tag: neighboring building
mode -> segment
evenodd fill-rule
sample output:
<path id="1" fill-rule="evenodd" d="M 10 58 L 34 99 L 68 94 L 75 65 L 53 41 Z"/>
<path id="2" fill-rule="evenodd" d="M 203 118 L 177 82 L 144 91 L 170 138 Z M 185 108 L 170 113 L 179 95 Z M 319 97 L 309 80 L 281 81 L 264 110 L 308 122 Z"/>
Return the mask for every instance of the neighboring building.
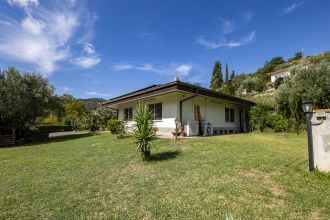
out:
<path id="1" fill-rule="evenodd" d="M 288 68 L 276 71 L 269 73 L 269 74 L 271 77 L 271 82 L 273 83 L 277 80 L 275 79 L 282 78 L 283 78 L 287 76 L 290 76 L 290 73 L 291 67 Z"/>
<path id="2" fill-rule="evenodd" d="M 155 125 L 158 129 L 157 135 L 171 135 L 171 132 L 175 130 L 176 126 L 176 121 L 188 136 L 199 135 L 201 134 L 208 135 L 230 133 L 249 132 L 249 110 L 255 103 L 247 100 L 217 92 L 197 86 L 189 84 L 177 80 L 166 84 L 150 86 L 109 100 L 100 104 L 103 106 L 108 107 L 117 111 L 118 119 L 127 121 L 127 125 L 130 129 L 134 124 L 132 118 L 134 114 L 136 104 L 141 101 L 148 103 L 155 116 Z"/>

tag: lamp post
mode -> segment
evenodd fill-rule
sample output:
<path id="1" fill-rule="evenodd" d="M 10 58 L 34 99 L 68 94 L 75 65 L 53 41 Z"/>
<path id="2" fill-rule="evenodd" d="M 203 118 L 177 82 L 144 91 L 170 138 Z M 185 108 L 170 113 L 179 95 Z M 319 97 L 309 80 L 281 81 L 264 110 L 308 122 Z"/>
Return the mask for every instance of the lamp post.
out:
<path id="1" fill-rule="evenodd" d="M 310 172 L 314 170 L 314 162 L 313 149 L 312 130 L 312 122 L 311 122 L 313 110 L 313 103 L 311 99 L 308 98 L 302 102 L 303 111 L 306 113 L 307 128 L 308 136 L 308 148 L 309 166 L 309 170 Z"/>

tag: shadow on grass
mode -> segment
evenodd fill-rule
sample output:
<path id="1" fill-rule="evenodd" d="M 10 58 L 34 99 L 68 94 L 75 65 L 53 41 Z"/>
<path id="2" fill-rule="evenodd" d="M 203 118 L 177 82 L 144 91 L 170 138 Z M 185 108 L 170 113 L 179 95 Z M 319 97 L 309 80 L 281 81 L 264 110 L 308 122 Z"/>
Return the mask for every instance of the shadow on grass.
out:
<path id="1" fill-rule="evenodd" d="M 169 151 L 153 154 L 151 154 L 149 161 L 158 162 L 165 161 L 169 160 L 174 159 L 179 155 L 181 154 L 181 152 L 177 150 L 175 151 Z"/>
<path id="2" fill-rule="evenodd" d="M 86 133 L 76 134 L 74 134 L 59 136 L 49 138 L 48 144 L 50 142 L 55 142 L 71 140 L 82 138 L 94 136 L 98 135 L 100 134 L 94 133 L 94 134 L 90 132 Z"/>

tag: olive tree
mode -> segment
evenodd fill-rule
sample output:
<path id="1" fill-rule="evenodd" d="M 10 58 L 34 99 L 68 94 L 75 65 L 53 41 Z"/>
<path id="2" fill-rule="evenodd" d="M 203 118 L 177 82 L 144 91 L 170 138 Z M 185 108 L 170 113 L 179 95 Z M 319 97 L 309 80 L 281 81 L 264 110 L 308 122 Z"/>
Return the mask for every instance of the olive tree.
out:
<path id="1" fill-rule="evenodd" d="M 314 103 L 315 108 L 330 108 L 330 63 L 325 61 L 315 64 L 306 67 L 299 67 L 292 70 L 290 77 L 286 77 L 283 82 L 278 88 L 276 95 L 276 104 L 277 112 L 281 113 L 284 117 L 294 119 L 297 123 L 302 122 L 305 116 L 302 109 L 302 101 L 308 97 L 312 99 Z"/>
<path id="2" fill-rule="evenodd" d="M 9 67 L 7 70 L 0 72 L 0 129 L 5 130 L 9 130 L 13 129 L 20 130 L 24 128 L 28 128 L 36 124 L 38 117 L 43 117 L 47 114 L 46 110 L 50 105 L 54 92 L 53 86 L 49 84 L 48 80 L 44 78 L 40 75 L 35 73 L 29 73 L 27 72 L 21 73 L 13 67 Z"/>

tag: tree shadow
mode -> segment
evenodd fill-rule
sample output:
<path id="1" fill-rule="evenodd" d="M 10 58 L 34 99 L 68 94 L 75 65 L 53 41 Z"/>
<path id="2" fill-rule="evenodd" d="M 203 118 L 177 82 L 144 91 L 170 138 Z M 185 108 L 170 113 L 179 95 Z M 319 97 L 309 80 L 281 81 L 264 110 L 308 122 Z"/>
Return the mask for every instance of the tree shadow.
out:
<path id="1" fill-rule="evenodd" d="M 99 134 L 94 134 L 90 132 L 88 133 L 74 134 L 59 136 L 53 137 L 49 137 L 48 140 L 42 141 L 29 142 L 25 143 L 25 142 L 20 143 L 19 140 L 15 145 L 7 146 L 0 146 L 0 148 L 9 148 L 20 147 L 37 145 L 41 145 L 50 143 L 55 142 L 67 141 L 82 138 L 94 136 Z"/>
<path id="2" fill-rule="evenodd" d="M 49 138 L 49 141 L 46 142 L 50 143 L 48 142 L 54 142 L 65 141 L 77 139 L 82 138 L 94 136 L 98 135 L 100 134 L 96 133 L 88 132 L 89 133 L 73 134 L 60 136 L 52 137 Z"/>
<path id="3" fill-rule="evenodd" d="M 152 153 L 149 159 L 149 161 L 158 162 L 166 161 L 169 160 L 174 159 L 179 155 L 181 154 L 181 151 L 177 150 L 175 151 L 169 151 L 153 154 Z"/>

